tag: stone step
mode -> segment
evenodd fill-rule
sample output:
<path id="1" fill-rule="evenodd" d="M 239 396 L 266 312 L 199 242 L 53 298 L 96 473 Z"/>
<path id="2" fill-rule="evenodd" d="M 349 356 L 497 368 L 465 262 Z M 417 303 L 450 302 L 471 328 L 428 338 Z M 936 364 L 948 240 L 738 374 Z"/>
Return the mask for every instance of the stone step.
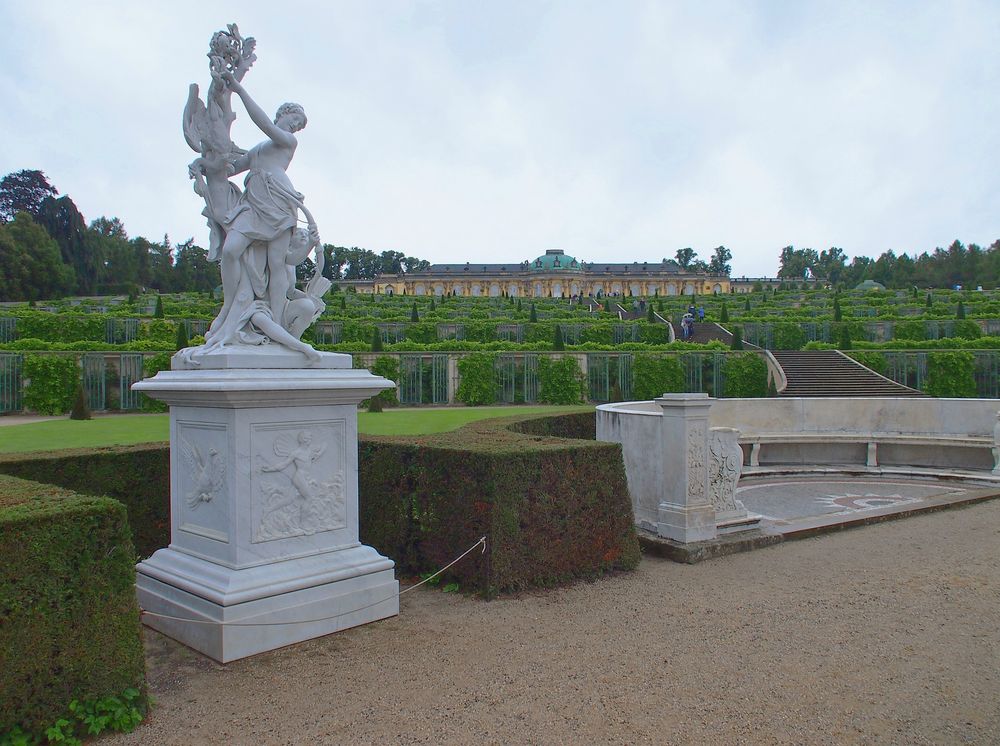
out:
<path id="1" fill-rule="evenodd" d="M 786 377 L 787 385 L 781 396 L 788 397 L 862 397 L 885 396 L 903 397 L 924 396 L 921 392 L 886 379 L 858 363 L 835 351 L 771 351 Z"/>

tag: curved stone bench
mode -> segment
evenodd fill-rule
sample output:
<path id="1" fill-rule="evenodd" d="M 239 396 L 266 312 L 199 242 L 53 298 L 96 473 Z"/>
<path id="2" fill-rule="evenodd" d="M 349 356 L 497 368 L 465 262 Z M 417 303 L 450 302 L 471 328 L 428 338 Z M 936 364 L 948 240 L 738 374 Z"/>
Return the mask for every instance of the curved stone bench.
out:
<path id="1" fill-rule="evenodd" d="M 597 406 L 596 420 L 597 439 L 621 444 L 636 524 L 674 541 L 690 542 L 713 538 L 729 524 L 741 525 L 749 517 L 735 496 L 735 478 L 787 471 L 866 471 L 945 476 L 994 483 L 1000 476 L 1000 424 L 997 412 L 1000 401 L 975 399 L 859 398 L 805 398 L 709 399 L 703 394 L 667 394 L 657 400 L 614 403 Z M 739 451 L 711 445 L 724 435 L 740 447 Z"/>
<path id="2" fill-rule="evenodd" d="M 992 437 L 880 432 L 810 432 L 776 432 L 740 434 L 739 442 L 744 451 L 745 474 L 769 465 L 862 465 L 872 468 L 882 466 L 906 466 L 987 471 L 1000 475 L 1000 450 Z"/>

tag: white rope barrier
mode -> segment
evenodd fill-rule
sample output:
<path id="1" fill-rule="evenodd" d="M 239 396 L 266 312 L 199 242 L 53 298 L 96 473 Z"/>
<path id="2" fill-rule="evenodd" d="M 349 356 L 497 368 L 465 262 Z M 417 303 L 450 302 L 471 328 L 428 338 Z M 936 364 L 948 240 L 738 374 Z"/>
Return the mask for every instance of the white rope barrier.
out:
<path id="1" fill-rule="evenodd" d="M 178 621 L 193 624 L 202 624 L 237 627 L 280 626 L 309 624 L 332 620 L 376 606 L 403 595 L 429 582 L 466 557 L 478 547 L 482 547 L 481 554 L 485 553 L 486 547 L 486 538 L 484 534 L 475 544 L 442 568 L 413 585 L 394 595 L 354 609 L 338 614 L 314 619 L 279 622 L 231 622 L 207 620 L 201 620 L 167 615 L 140 609 L 140 616 L 148 616 L 173 621 Z"/>

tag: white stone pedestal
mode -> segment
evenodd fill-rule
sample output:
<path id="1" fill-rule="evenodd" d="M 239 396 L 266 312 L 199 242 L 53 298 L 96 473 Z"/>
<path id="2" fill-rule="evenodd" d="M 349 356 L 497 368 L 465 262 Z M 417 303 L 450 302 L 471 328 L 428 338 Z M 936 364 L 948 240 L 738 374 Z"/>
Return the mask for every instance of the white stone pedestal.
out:
<path id="1" fill-rule="evenodd" d="M 654 400 L 662 409 L 660 437 L 663 481 L 659 507 L 657 533 L 661 536 L 680 542 L 693 542 L 713 539 L 716 535 L 715 511 L 710 499 L 709 480 L 708 415 L 712 400 L 704 393 L 686 393 L 682 394 L 667 394 Z"/>
<path id="2" fill-rule="evenodd" d="M 391 381 L 351 367 L 351 356 L 326 354 L 315 368 L 288 368 L 278 355 L 270 368 L 230 368 L 163 371 L 133 387 L 170 405 L 171 544 L 138 565 L 137 593 L 146 624 L 223 663 L 399 613 L 394 563 L 358 541 L 357 403 L 393 385 Z"/>

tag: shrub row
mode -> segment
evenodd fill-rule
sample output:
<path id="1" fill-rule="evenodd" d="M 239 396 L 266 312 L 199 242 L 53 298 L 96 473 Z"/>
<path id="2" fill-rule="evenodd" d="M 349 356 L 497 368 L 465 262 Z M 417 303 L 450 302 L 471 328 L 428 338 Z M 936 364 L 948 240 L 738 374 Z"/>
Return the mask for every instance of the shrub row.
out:
<path id="1" fill-rule="evenodd" d="M 0 638 L 0 737 L 20 731 L 29 737 L 40 736 L 60 718 L 69 715 L 70 704 L 114 696 L 131 689 L 145 692 L 145 670 L 138 611 L 134 591 L 134 555 L 125 509 L 120 503 L 106 497 L 82 496 L 57 487 L 0 476 Z"/>
<path id="2" fill-rule="evenodd" d="M 132 544 L 140 557 L 146 557 L 169 543 L 169 449 L 164 443 L 94 449 L 77 449 L 52 452 L 7 454 L 0 457 L 0 473 L 23 479 L 57 486 L 81 494 L 104 495 L 117 499 L 125 506 L 132 532 Z"/>
<path id="3" fill-rule="evenodd" d="M 474 554 L 451 570 L 450 577 L 466 589 L 486 596 L 634 567 L 640 558 L 619 445 L 556 436 L 593 437 L 593 413 L 540 420 L 522 417 L 473 423 L 455 432 L 417 438 L 364 437 L 360 444 L 360 526 L 362 539 L 396 561 L 401 572 L 416 574 L 440 568 L 485 534 L 489 538 L 486 555 Z M 141 557 L 169 543 L 169 450 L 163 444 L 31 455 L 9 455 L 0 460 L 0 472 L 32 477 L 87 491 L 112 495 L 125 503 Z"/>
<path id="4" fill-rule="evenodd" d="M 549 433 L 575 434 L 586 429 L 575 414 L 566 425 L 558 421 L 564 418 L 490 420 L 473 423 L 455 432 L 417 438 L 366 437 L 361 441 L 360 500 L 361 538 L 395 560 L 402 573 L 423 573 L 439 569 L 485 534 L 488 540 L 485 554 L 474 553 L 447 572 L 464 589 L 489 597 L 534 586 L 544 586 L 614 570 L 635 568 L 640 557 L 619 445 L 558 437 Z"/>

